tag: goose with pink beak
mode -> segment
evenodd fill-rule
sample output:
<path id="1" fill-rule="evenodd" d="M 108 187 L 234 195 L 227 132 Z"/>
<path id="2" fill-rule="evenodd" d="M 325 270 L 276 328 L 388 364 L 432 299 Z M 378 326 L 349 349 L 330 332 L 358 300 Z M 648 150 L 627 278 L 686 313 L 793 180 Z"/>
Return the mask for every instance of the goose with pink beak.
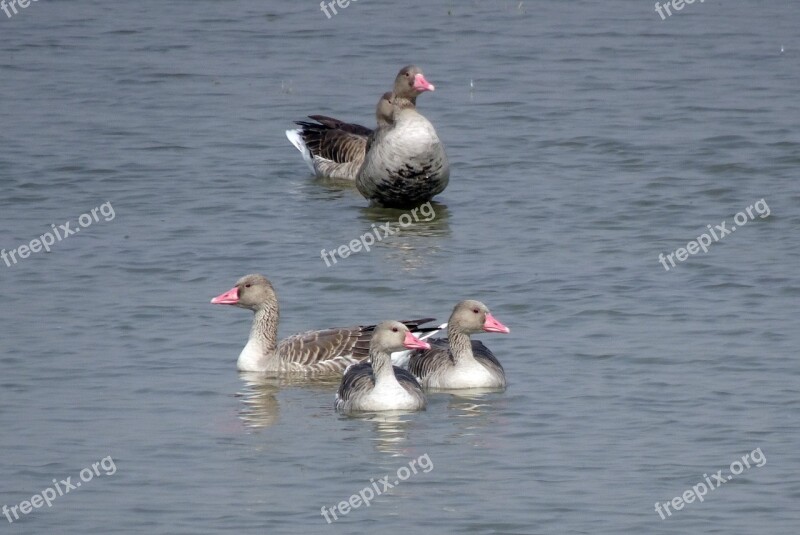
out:
<path id="1" fill-rule="evenodd" d="M 410 356 L 408 370 L 417 377 L 423 387 L 433 389 L 463 389 L 478 388 L 501 389 L 506 387 L 506 378 L 502 365 L 490 350 L 480 341 L 470 339 L 470 335 L 483 332 L 509 334 L 510 330 L 493 316 L 485 304 L 474 300 L 465 300 L 455 306 L 447 325 L 448 339 L 427 339 L 432 349 L 413 352 Z"/>
<path id="2" fill-rule="evenodd" d="M 449 181 L 449 164 L 443 145 L 430 121 L 417 111 L 416 98 L 424 91 L 434 91 L 435 87 L 425 77 L 418 67 L 410 65 L 402 69 L 396 79 L 392 99 L 393 112 L 389 127 L 376 130 L 369 140 L 367 153 L 355 179 L 357 188 L 362 195 L 376 205 L 399 208 L 412 207 L 427 202 L 445 189 Z"/>
<path id="3" fill-rule="evenodd" d="M 410 411 L 423 410 L 426 406 L 426 398 L 420 384 L 412 374 L 401 368 L 392 365 L 391 353 L 402 349 L 427 350 L 431 348 L 427 342 L 414 336 L 403 323 L 395 321 L 385 321 L 376 326 L 370 345 L 369 352 L 369 361 L 350 366 L 345 372 L 335 398 L 335 408 L 341 412 Z"/>
<path id="4" fill-rule="evenodd" d="M 376 325 L 362 325 L 309 331 L 293 335 L 279 342 L 277 338 L 280 313 L 277 296 L 271 282 L 261 274 L 250 274 L 239 279 L 233 288 L 211 299 L 211 304 L 228 305 L 251 310 L 254 316 L 249 338 L 237 361 L 237 367 L 240 371 L 257 372 L 296 372 L 326 374 L 341 374 L 349 365 L 363 361 L 368 357 L 370 341 Z M 432 318 L 404 321 L 405 328 L 418 332 L 438 332 L 436 328 L 426 328 L 420 329 L 419 325 L 432 321 Z"/>
<path id="5" fill-rule="evenodd" d="M 414 65 L 407 65 L 400 70 L 395 79 L 392 91 L 385 93 L 379 100 L 376 110 L 377 128 L 373 129 L 354 123 L 348 123 L 325 115 L 309 115 L 313 121 L 296 121 L 299 128 L 285 131 L 287 138 L 300 152 L 305 161 L 317 178 L 331 178 L 355 181 L 359 192 L 375 204 L 398 207 L 415 206 L 423 203 L 444 190 L 449 180 L 449 165 L 443 146 L 430 122 L 416 110 L 416 98 L 423 93 L 435 91 L 435 86 L 427 80 L 420 68 Z"/>

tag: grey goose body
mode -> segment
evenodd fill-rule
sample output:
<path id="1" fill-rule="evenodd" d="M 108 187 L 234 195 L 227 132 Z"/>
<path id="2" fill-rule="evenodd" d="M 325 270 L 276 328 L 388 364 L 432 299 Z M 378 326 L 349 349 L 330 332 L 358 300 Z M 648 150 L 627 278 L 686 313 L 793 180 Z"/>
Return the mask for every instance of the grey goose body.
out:
<path id="1" fill-rule="evenodd" d="M 392 117 L 389 125 L 376 132 L 356 177 L 356 187 L 363 196 L 378 205 L 399 208 L 415 206 L 430 200 L 445 189 L 449 181 L 449 164 L 444 148 L 433 126 L 416 108 L 416 98 L 421 92 L 435 89 L 425 79 L 420 69 L 414 66 L 406 66 L 398 75 L 392 95 Z"/>

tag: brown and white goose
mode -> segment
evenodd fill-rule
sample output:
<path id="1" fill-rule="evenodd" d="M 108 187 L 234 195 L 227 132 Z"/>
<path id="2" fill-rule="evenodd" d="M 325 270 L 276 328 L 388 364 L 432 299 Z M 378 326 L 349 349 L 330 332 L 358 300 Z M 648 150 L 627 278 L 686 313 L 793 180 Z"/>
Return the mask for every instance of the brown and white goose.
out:
<path id="1" fill-rule="evenodd" d="M 448 339 L 428 339 L 431 350 L 411 352 L 408 370 L 417 377 L 424 388 L 453 389 L 484 388 L 506 388 L 506 379 L 502 365 L 487 347 L 479 341 L 472 341 L 469 336 L 480 332 L 509 333 L 509 329 L 493 317 L 485 304 L 474 300 L 465 300 L 456 305 L 448 322 Z"/>
<path id="2" fill-rule="evenodd" d="M 363 177 L 363 188 L 359 186 L 361 194 L 379 204 L 398 206 L 419 204 L 444 190 L 449 179 L 449 166 L 442 146 L 431 124 L 416 111 L 416 99 L 422 92 L 435 90 L 435 86 L 427 81 L 419 67 L 409 65 L 400 70 L 395 80 L 393 91 L 382 95 L 376 108 L 377 127 L 374 131 L 361 125 L 345 123 L 337 119 L 320 115 L 308 116 L 316 122 L 298 121 L 299 129 L 286 131 L 287 138 L 301 153 L 304 159 L 316 176 L 349 180 L 356 180 L 372 147 L 380 140 L 379 147 Z M 372 191 L 385 182 L 387 191 L 385 195 Z M 387 132 L 396 130 L 395 116 L 401 118 L 400 127 L 392 136 Z M 389 168 L 383 170 L 384 164 L 390 164 Z M 390 150 L 396 142 L 396 150 Z"/>
<path id="3" fill-rule="evenodd" d="M 433 85 L 429 84 L 418 67 L 411 65 L 402 69 L 396 78 L 392 101 L 392 120 L 388 126 L 377 131 L 356 177 L 356 187 L 364 197 L 376 204 L 389 207 L 405 207 L 414 206 L 428 201 L 445 189 L 449 181 L 449 164 L 443 145 L 439 139 L 433 126 L 416 108 L 416 98 L 421 92 L 434 89 Z"/>
<path id="4" fill-rule="evenodd" d="M 345 372 L 335 398 L 335 408 L 341 412 L 408 410 L 423 410 L 426 406 L 426 398 L 418 381 L 408 371 L 392 365 L 391 352 L 403 349 L 431 349 L 429 344 L 415 337 L 403 323 L 395 321 L 387 321 L 379 324 L 375 329 L 369 348 L 369 362 L 363 362 L 349 367 Z"/>
<path id="5" fill-rule="evenodd" d="M 366 359 L 369 353 L 369 342 L 375 327 L 371 325 L 310 331 L 293 335 L 278 343 L 277 336 L 279 317 L 279 307 L 275 290 L 267 278 L 259 274 L 251 274 L 241 278 L 232 289 L 212 299 L 211 304 L 231 305 L 252 310 L 255 314 L 248 341 L 237 360 L 237 366 L 240 371 L 269 372 L 291 372 L 340 373 L 350 365 Z M 417 327 L 433 319 L 421 319 L 404 322 L 407 327 L 422 332 Z"/>

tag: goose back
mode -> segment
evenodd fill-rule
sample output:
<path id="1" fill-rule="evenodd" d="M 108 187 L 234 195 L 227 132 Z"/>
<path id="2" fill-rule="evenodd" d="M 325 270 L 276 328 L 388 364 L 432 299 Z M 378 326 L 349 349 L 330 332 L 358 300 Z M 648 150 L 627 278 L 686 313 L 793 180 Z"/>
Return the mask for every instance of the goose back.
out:
<path id="1" fill-rule="evenodd" d="M 279 363 L 275 367 L 282 369 L 303 371 L 341 373 L 349 366 L 364 360 L 369 356 L 369 347 L 376 325 L 367 325 L 344 328 L 335 328 L 299 333 L 286 338 L 278 344 L 277 353 Z M 415 320 L 409 320 L 400 322 L 414 332 L 424 332 L 420 325 L 433 321 L 433 318 L 423 318 Z"/>

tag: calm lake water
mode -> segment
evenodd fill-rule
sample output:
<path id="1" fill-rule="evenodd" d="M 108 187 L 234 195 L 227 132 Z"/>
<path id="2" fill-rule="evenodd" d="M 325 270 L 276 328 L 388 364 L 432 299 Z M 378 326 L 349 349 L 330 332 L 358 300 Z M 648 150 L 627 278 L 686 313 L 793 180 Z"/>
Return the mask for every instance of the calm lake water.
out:
<path id="1" fill-rule="evenodd" d="M 328 20 L 315 1 L 40 2 L 0 18 L 0 248 L 11 251 L 67 221 L 80 232 L 9 266 L 0 260 L 0 506 L 15 507 L 65 480 L 91 479 L 10 524 L 0 515 L 0 532 L 23 534 L 367 533 L 582 534 L 794 534 L 800 521 L 800 320 L 800 185 L 800 8 L 788 0 L 694 2 L 661 21 L 651 2 L 355 1 Z M 331 409 L 336 382 L 279 380 L 239 374 L 234 367 L 252 320 L 247 311 L 210 305 L 209 300 L 251 271 L 265 273 L 276 286 L 282 305 L 281 337 L 308 329 L 429 316 L 445 322 L 456 301 L 471 297 L 485 302 L 512 334 L 479 336 L 502 361 L 510 380 L 507 392 L 482 395 L 433 394 L 424 413 L 366 419 L 340 417 Z M 319 256 L 404 213 L 372 208 L 349 186 L 313 179 L 283 131 L 307 114 L 322 113 L 372 126 L 374 105 L 402 65 L 416 62 L 437 89 L 417 102 L 446 145 L 452 171 L 450 186 L 433 204 L 436 216 L 328 267 Z M 762 199 L 770 215 L 754 214 L 735 231 L 666 271 L 658 259 L 682 247 Z M 411 462 L 428 467 L 329 524 L 321 513 L 382 478 L 404 476 Z M 718 472 L 743 472 L 661 519 L 653 504 L 671 501 Z M 750 469 L 735 463 L 756 450 L 751 457 Z"/>

